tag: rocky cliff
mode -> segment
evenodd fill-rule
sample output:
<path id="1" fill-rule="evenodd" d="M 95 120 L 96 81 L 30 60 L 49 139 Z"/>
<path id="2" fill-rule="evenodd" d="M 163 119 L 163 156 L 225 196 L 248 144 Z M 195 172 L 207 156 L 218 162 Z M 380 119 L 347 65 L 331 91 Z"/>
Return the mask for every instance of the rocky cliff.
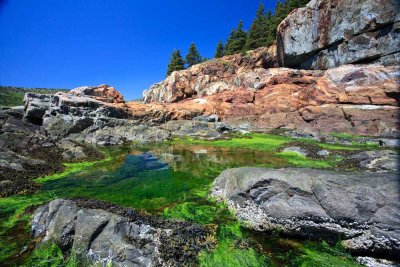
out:
<path id="1" fill-rule="evenodd" d="M 295 10 L 278 26 L 277 43 L 270 47 L 248 52 L 245 56 L 236 55 L 228 56 L 203 63 L 182 71 L 174 72 L 165 80 L 154 85 L 144 92 L 144 102 L 149 103 L 161 103 L 170 109 L 177 107 L 194 109 L 207 115 L 216 114 L 223 119 L 232 122 L 247 123 L 258 129 L 269 129 L 284 128 L 323 132 L 335 131 L 371 135 L 384 135 L 395 136 L 399 130 L 398 118 L 399 88 L 399 73 L 400 51 L 399 20 L 400 2 L 393 0 L 369 1 L 313 0 L 306 7 Z"/>
<path id="2" fill-rule="evenodd" d="M 325 69 L 349 63 L 377 63 L 385 65 L 393 65 L 398 63 L 400 58 L 400 2 L 396 0 L 312 0 L 306 7 L 295 10 L 278 26 L 277 35 L 279 61 L 282 66 L 319 69 Z"/>

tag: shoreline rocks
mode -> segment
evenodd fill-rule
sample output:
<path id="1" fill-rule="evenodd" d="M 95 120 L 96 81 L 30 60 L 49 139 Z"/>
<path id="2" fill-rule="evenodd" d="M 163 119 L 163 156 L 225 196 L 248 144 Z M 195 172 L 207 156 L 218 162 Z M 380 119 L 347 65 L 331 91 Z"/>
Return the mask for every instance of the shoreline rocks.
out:
<path id="1" fill-rule="evenodd" d="M 333 241 L 342 240 L 342 244 L 352 252 L 364 255 L 383 255 L 387 257 L 397 258 L 400 252 L 400 207 L 399 192 L 400 180 L 396 173 L 341 173 L 321 170 L 288 168 L 275 170 L 260 168 L 238 168 L 227 170 L 221 173 L 215 181 L 212 190 L 212 195 L 221 201 L 225 201 L 234 212 L 238 218 L 251 228 L 260 231 L 273 231 L 277 229 L 284 235 L 306 238 L 324 239 Z"/>
<path id="2" fill-rule="evenodd" d="M 22 194 L 31 193 L 37 190 L 40 186 L 30 179 L 62 171 L 64 168 L 63 162 L 73 162 L 103 159 L 103 155 L 94 148 L 89 145 L 82 144 L 68 138 L 56 139 L 52 138 L 45 129 L 39 126 L 23 120 L 23 109 L 0 109 L 0 197 L 5 197 L 17 194 Z"/>
<path id="3" fill-rule="evenodd" d="M 80 199 L 69 200 L 57 199 L 39 208 L 34 215 L 32 225 L 32 233 L 34 237 L 41 238 L 42 242 L 54 242 L 61 248 L 63 252 L 69 254 L 74 253 L 83 262 L 102 264 L 112 264 L 112 266 L 176 266 L 180 264 L 190 264 L 195 262 L 200 251 L 204 249 L 211 249 L 215 244 L 207 242 L 207 236 L 216 234 L 213 228 L 187 222 L 167 220 L 148 215 L 143 215 L 132 209 L 117 206 L 94 200 Z"/>

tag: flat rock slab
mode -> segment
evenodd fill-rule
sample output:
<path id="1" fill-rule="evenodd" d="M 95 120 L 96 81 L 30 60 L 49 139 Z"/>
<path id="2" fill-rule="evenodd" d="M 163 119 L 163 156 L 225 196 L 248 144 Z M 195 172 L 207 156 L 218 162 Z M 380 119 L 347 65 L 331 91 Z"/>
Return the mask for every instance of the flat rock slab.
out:
<path id="1" fill-rule="evenodd" d="M 243 221 L 251 228 L 262 231 L 280 230 L 282 234 L 307 238 L 322 238 L 330 240 L 342 240 L 344 246 L 354 252 L 365 254 L 384 254 L 389 257 L 398 257 L 400 253 L 400 199 L 399 195 L 400 179 L 396 173 L 339 173 L 331 171 L 295 168 L 281 169 L 251 168 L 237 168 L 226 170 L 219 175 L 214 183 L 211 194 L 218 199 L 227 202 L 230 208 L 235 211 L 237 217 Z"/>

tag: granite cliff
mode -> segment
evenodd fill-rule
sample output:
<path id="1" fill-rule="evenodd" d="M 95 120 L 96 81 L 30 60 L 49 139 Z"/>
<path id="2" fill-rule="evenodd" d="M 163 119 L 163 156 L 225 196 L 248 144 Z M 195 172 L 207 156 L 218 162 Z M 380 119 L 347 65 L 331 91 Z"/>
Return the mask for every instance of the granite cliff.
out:
<path id="1" fill-rule="evenodd" d="M 246 122 L 259 129 L 287 128 L 311 132 L 326 132 L 335 131 L 359 134 L 396 136 L 398 132 L 399 77 L 400 47 L 399 25 L 400 4 L 395 0 L 381 1 L 347 1 L 313 0 L 306 7 L 295 10 L 279 25 L 277 33 L 277 42 L 269 48 L 263 48 L 252 51 L 243 56 L 239 55 L 228 56 L 196 65 L 186 70 L 174 72 L 165 80 L 154 85 L 144 92 L 144 102 L 149 103 L 162 103 L 167 107 L 189 107 L 207 115 L 216 114 L 225 120 L 233 122 Z"/>

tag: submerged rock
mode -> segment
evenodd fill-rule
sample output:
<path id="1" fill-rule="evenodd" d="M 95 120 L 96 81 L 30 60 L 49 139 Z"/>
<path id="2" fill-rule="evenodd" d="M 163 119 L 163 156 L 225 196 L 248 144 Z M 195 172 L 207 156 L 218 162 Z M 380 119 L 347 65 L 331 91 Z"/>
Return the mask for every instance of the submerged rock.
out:
<path id="1" fill-rule="evenodd" d="M 134 210 L 92 200 L 81 199 L 71 200 L 57 199 L 41 207 L 35 212 L 32 223 L 32 232 L 34 237 L 41 237 L 43 242 L 54 242 L 61 248 L 64 253 L 75 253 L 82 262 L 106 264 L 110 263 L 114 266 L 177 266 L 194 264 L 201 249 L 212 248 L 214 244 L 207 242 L 207 236 L 215 234 L 213 229 L 190 223 L 166 220 L 156 217 L 141 214 Z"/>
<path id="2" fill-rule="evenodd" d="M 235 211 L 237 217 L 243 221 L 251 228 L 262 231 L 270 231 L 278 229 L 282 234 L 306 238 L 322 238 L 330 240 L 342 240 L 345 247 L 354 252 L 365 254 L 381 254 L 390 257 L 397 257 L 400 252 L 400 202 L 399 195 L 400 179 L 396 173 L 340 173 L 329 171 L 293 168 L 274 170 L 262 168 L 238 168 L 227 170 L 221 173 L 213 184 L 212 195 L 220 200 L 226 201 L 231 209 Z"/>

